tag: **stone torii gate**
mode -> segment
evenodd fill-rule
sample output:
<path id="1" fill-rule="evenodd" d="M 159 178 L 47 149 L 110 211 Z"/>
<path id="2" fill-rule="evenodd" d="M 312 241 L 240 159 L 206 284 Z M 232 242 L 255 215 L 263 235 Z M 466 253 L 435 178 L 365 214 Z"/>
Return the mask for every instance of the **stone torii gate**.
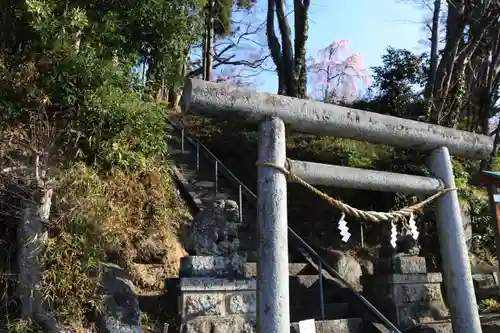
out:
<path id="1" fill-rule="evenodd" d="M 210 117 L 216 117 L 259 125 L 259 161 L 274 165 L 281 169 L 286 167 L 285 125 L 295 131 L 312 134 L 332 136 L 431 152 L 427 164 L 434 177 L 421 177 L 376 171 L 371 171 L 299 161 L 294 161 L 294 172 L 307 182 L 312 184 L 432 194 L 455 186 L 450 155 L 479 159 L 488 157 L 493 148 L 493 141 L 490 137 L 410 120 L 323 103 L 258 92 L 233 86 L 198 80 L 188 80 L 185 85 L 181 105 L 183 113 L 191 112 Z M 257 324 L 259 333 L 289 333 L 288 241 L 287 236 L 287 182 L 285 174 L 277 168 L 260 163 L 258 175 L 258 212 L 259 236 L 258 285 L 257 297 L 258 311 Z M 453 329 L 457 333 L 480 333 L 481 329 L 458 200 L 457 191 L 449 191 L 437 200 L 437 226 Z"/>

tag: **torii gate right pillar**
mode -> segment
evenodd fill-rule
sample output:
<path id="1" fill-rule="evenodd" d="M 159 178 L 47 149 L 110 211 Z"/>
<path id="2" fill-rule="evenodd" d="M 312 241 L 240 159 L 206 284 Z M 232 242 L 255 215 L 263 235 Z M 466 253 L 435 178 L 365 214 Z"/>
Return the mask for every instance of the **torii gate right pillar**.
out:
<path id="1" fill-rule="evenodd" d="M 478 314 L 478 309 L 472 279 L 468 254 L 460 211 L 457 191 L 450 191 L 437 200 L 437 230 L 439 235 L 441 255 L 446 260 L 442 260 L 445 283 L 452 320 L 453 329 L 459 332 L 482 332 L 481 325 Z M 455 184 L 450 154 L 445 146 L 432 151 L 428 161 L 429 168 L 433 176 L 442 180 L 447 188 L 455 188 Z"/>

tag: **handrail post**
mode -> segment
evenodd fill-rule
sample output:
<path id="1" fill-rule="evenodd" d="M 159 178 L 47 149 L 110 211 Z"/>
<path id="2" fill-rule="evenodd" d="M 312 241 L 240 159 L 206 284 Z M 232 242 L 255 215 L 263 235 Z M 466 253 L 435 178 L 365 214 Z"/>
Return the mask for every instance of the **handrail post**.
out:
<path id="1" fill-rule="evenodd" d="M 437 200 L 437 229 L 439 237 L 445 284 L 447 291 L 448 303 L 452 305 L 450 308 L 453 332 L 458 333 L 481 333 L 482 331 L 471 273 L 467 247 L 464 234 L 457 191 L 450 191 Z M 455 188 L 453 169 L 448 148 L 442 147 L 434 150 L 429 158 L 428 165 L 434 176 L 442 180 L 447 188 Z"/>
<path id="2" fill-rule="evenodd" d="M 200 165 L 200 144 L 198 140 L 196 140 L 196 170 L 199 171 Z"/>
<path id="3" fill-rule="evenodd" d="M 257 302 L 257 332 L 264 333 L 290 333 L 289 294 L 288 263 L 287 198 L 287 181 L 285 175 L 275 168 L 267 166 L 258 166 L 258 198 L 257 213 L 259 246 L 258 253 Z M 282 120 L 276 117 L 267 117 L 259 124 L 259 161 L 271 163 L 284 167 L 286 158 L 285 135 L 285 126 Z"/>
<path id="4" fill-rule="evenodd" d="M 215 192 L 217 195 L 218 191 L 218 162 L 219 161 L 215 160 L 215 185 L 214 183 L 215 188 Z"/>
<path id="5" fill-rule="evenodd" d="M 324 300 L 323 283 L 322 264 L 321 260 L 319 260 L 318 269 L 319 274 L 318 272 L 320 295 L 320 301 L 321 317 L 323 321 L 325 318 Z"/>
<path id="6" fill-rule="evenodd" d="M 238 192 L 239 198 L 239 215 L 240 223 L 244 222 L 243 221 L 243 215 L 242 204 L 243 206 L 242 197 L 242 187 L 240 183 L 238 186 L 239 194 Z"/>
<path id="7" fill-rule="evenodd" d="M 185 131 L 183 127 L 181 130 L 181 151 L 183 155 L 184 153 L 184 147 L 185 135 Z"/>
<path id="8" fill-rule="evenodd" d="M 364 248 L 364 230 L 363 225 L 364 224 L 360 223 L 360 232 L 361 244 L 361 248 Z"/>

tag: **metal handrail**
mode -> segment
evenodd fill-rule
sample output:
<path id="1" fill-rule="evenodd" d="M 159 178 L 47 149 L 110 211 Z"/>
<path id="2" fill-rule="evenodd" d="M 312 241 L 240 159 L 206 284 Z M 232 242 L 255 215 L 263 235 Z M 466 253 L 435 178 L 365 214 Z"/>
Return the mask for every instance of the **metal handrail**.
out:
<path id="1" fill-rule="evenodd" d="M 345 279 L 303 239 L 288 226 L 287 227 L 289 232 L 292 236 L 294 240 L 299 242 L 305 251 L 319 262 L 318 268 L 320 275 L 325 275 L 324 270 L 333 277 L 341 281 L 378 319 L 390 329 L 391 333 L 401 333 L 401 331 L 378 310 Z M 213 159 L 215 164 L 225 172 L 225 178 L 235 185 L 240 189 L 240 212 L 241 210 L 241 192 L 243 189 L 246 197 L 247 197 L 254 207 L 256 207 L 257 196 L 234 175 L 209 149 L 182 127 L 181 127 L 167 119 L 174 129 L 181 131 L 182 141 L 186 140 L 191 144 L 197 148 L 197 153 L 200 152 L 199 148 L 201 148 L 205 156 L 209 159 Z M 197 164 L 198 162 L 199 156 L 197 156 Z"/>

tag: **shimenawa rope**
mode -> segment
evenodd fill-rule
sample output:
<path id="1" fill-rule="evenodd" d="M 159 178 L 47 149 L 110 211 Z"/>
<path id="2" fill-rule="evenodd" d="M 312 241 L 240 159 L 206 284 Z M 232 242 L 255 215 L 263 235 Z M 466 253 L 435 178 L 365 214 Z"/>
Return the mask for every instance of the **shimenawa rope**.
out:
<path id="1" fill-rule="evenodd" d="M 456 188 L 446 188 L 418 203 L 410 206 L 405 207 L 396 211 L 388 212 L 364 211 L 350 206 L 340 201 L 329 196 L 303 180 L 288 169 L 269 162 L 263 162 L 257 161 L 256 166 L 265 166 L 274 168 L 282 172 L 287 178 L 289 180 L 300 184 L 307 188 L 314 193 L 330 203 L 332 205 L 348 215 L 368 221 L 372 222 L 395 221 L 409 217 L 413 214 L 420 211 L 426 205 L 434 200 L 451 191 L 456 190 Z M 290 166 L 289 160 L 287 159 L 286 164 Z"/>

